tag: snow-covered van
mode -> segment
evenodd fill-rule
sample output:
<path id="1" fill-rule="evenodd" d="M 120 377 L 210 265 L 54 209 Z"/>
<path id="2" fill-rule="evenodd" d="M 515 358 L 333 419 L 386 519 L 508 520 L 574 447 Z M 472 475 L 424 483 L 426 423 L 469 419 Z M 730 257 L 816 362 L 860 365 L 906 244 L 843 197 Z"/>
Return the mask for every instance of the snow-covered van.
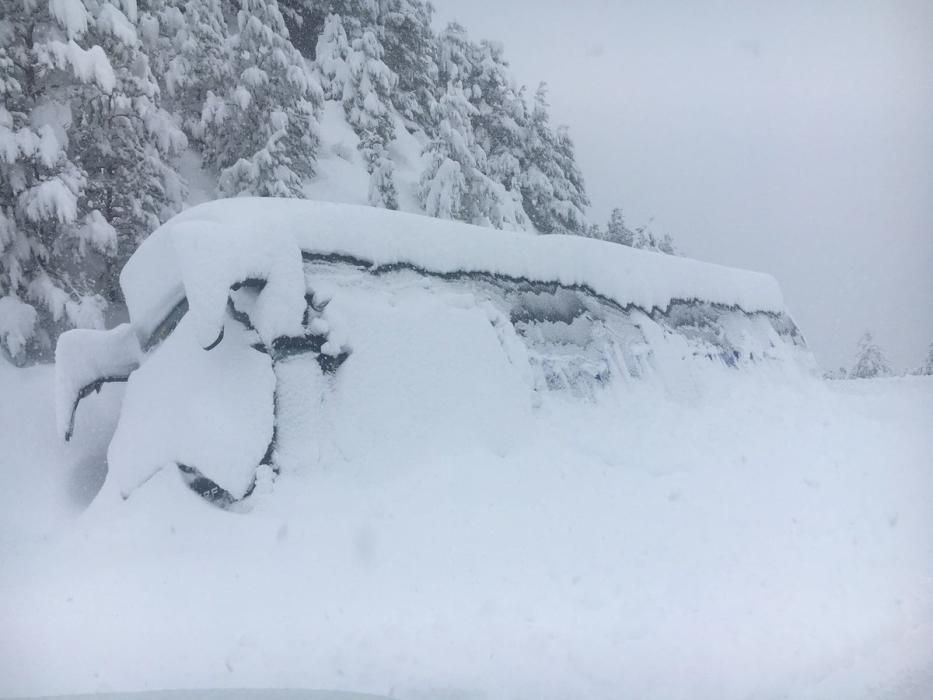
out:
<path id="1" fill-rule="evenodd" d="M 511 233 L 372 208 L 305 201 L 243 198 L 210 202 L 183 212 L 156 230 L 130 259 L 120 277 L 130 321 L 108 331 L 75 330 L 62 335 L 56 351 L 58 420 L 63 439 L 71 438 L 82 398 L 109 382 L 127 382 L 108 456 L 108 474 L 125 498 L 162 468 L 176 469 L 182 482 L 215 504 L 228 508 L 245 500 L 259 487 L 269 488 L 280 471 L 318 460 L 332 432 L 379 423 L 380 435 L 360 430 L 357 439 L 420 442 L 451 431 L 464 436 L 493 434 L 515 411 L 537 410 L 545 396 L 557 394 L 569 401 L 590 401 L 648 379 L 683 388 L 685 373 L 757 371 L 760 366 L 809 368 L 811 361 L 802 336 L 786 311 L 777 283 L 769 276 L 577 237 Z"/>

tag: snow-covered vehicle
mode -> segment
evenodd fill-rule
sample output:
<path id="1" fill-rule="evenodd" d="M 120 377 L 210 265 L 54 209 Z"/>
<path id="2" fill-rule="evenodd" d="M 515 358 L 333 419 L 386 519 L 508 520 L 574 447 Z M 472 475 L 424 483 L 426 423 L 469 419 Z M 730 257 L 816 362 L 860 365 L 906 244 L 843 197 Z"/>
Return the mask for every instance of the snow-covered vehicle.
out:
<path id="1" fill-rule="evenodd" d="M 156 230 L 130 259 L 120 277 L 131 321 L 109 331 L 75 330 L 62 335 L 57 348 L 57 405 L 61 436 L 70 439 L 82 398 L 109 382 L 128 382 L 108 455 L 108 475 L 125 499 L 160 469 L 175 468 L 186 484 L 207 499 L 224 508 L 245 500 L 259 486 L 268 487 L 279 472 L 314 461 L 338 411 L 365 425 L 368 412 L 380 411 L 381 439 L 428 440 L 441 424 L 454 431 L 469 431 L 472 424 L 507 424 L 502 412 L 532 410 L 544 392 L 557 392 L 577 400 L 593 400 L 600 392 L 651 376 L 680 387 L 686 371 L 731 371 L 757 365 L 809 367 L 812 362 L 801 334 L 787 313 L 778 286 L 771 277 L 579 237 L 515 234 L 371 208 L 291 200 L 240 199 L 216 201 L 189 209 Z M 511 406 L 505 396 L 521 396 L 526 406 Z M 386 377 L 406 390 L 394 393 Z"/>

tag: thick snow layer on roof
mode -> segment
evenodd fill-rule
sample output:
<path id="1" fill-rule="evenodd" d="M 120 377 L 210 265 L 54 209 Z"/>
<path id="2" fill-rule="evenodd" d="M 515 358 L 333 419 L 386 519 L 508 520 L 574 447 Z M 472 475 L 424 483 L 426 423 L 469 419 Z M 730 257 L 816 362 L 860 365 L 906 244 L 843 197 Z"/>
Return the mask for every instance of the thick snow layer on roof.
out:
<path id="1" fill-rule="evenodd" d="M 301 254 L 292 237 L 283 231 L 259 229 L 254 235 L 227 235 L 224 225 L 181 221 L 170 231 L 198 341 L 204 348 L 214 343 L 222 328 L 230 286 L 248 279 L 262 279 L 265 286 L 257 301 L 257 308 L 252 321 L 263 340 L 269 344 L 276 337 L 287 335 L 301 335 L 305 306 L 305 283 Z"/>
<path id="2" fill-rule="evenodd" d="M 585 286 L 623 306 L 633 305 L 645 310 L 666 309 L 673 300 L 696 300 L 739 308 L 747 312 L 784 312 L 784 303 L 777 282 L 768 275 L 634 249 L 597 240 L 558 235 L 540 236 L 500 231 L 369 207 L 298 200 L 240 198 L 208 202 L 183 212 L 156 230 L 124 267 L 121 282 L 133 321 L 143 331 L 151 330 L 183 295 L 192 291 L 192 280 L 218 276 L 216 284 L 228 284 L 232 272 L 247 273 L 245 261 L 262 260 L 267 272 L 273 264 L 288 269 L 288 263 L 274 260 L 271 251 L 278 250 L 283 258 L 293 258 L 295 246 L 304 252 L 350 256 L 377 266 L 403 263 L 434 273 L 479 272 L 572 286 Z M 189 236 L 210 238 L 209 245 L 187 240 Z M 226 272 L 215 274 L 211 261 Z M 206 295 L 219 297 L 226 287 Z"/>

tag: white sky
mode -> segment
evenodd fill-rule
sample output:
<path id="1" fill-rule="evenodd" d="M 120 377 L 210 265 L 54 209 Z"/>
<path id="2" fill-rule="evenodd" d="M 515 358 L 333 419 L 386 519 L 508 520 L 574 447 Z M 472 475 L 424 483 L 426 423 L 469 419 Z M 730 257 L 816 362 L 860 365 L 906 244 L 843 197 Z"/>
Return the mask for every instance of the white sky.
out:
<path id="1" fill-rule="evenodd" d="M 919 365 L 933 336 L 933 3 L 927 0 L 756 2 L 626 2 L 607 0 L 434 0 L 437 27 L 456 18 L 474 37 L 501 40 L 518 79 L 532 88 L 542 79 L 549 84 L 554 121 L 569 124 L 593 204 L 590 218 L 604 223 L 612 206 L 622 206 L 631 225 L 653 218 L 652 231 L 671 234 L 687 256 L 774 273 L 783 287 L 788 306 L 824 367 L 850 365 L 858 335 L 870 328 L 897 369 Z"/>

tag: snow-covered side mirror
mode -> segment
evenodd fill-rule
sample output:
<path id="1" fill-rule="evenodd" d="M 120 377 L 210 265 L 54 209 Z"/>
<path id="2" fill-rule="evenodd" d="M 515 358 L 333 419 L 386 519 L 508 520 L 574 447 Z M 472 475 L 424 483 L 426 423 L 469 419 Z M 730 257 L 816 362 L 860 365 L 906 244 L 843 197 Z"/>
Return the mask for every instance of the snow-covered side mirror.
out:
<path id="1" fill-rule="evenodd" d="M 74 329 L 61 335 L 56 348 L 56 416 L 59 433 L 64 440 L 69 441 L 73 435 L 76 411 L 81 400 L 109 382 L 125 382 L 139 366 L 142 354 L 136 334 L 130 324 L 122 324 L 111 330 Z"/>

